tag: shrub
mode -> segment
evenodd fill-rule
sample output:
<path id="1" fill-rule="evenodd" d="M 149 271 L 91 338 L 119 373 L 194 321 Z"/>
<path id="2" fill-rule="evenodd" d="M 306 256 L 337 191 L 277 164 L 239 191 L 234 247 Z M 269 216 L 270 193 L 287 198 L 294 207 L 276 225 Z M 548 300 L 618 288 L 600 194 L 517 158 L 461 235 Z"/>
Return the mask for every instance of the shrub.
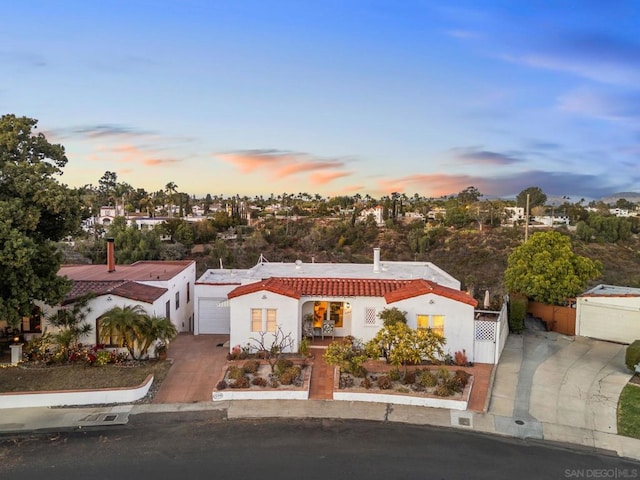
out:
<path id="1" fill-rule="evenodd" d="M 381 376 L 377 379 L 377 383 L 378 387 L 379 388 L 383 390 L 387 390 L 391 388 L 392 386 L 392 381 L 390 377 L 385 375 L 386 376 Z"/>
<path id="2" fill-rule="evenodd" d="M 361 382 L 360 386 L 366 389 L 371 389 L 373 385 L 373 384 L 372 380 L 368 377 L 365 377 Z"/>
<path id="3" fill-rule="evenodd" d="M 257 373 L 260 366 L 260 363 L 256 360 L 250 360 L 246 362 L 245 362 L 242 368 L 243 369 L 245 373 L 253 374 Z"/>
<path id="4" fill-rule="evenodd" d="M 436 396 L 445 397 L 451 396 L 452 392 L 449 387 L 448 385 L 442 384 L 443 385 L 439 385 L 434 389 L 434 393 Z"/>
<path id="5" fill-rule="evenodd" d="M 419 384 L 424 387 L 428 388 L 436 386 L 437 382 L 437 378 L 429 371 L 428 370 L 422 372 L 419 378 Z"/>
<path id="6" fill-rule="evenodd" d="M 240 378 L 244 377 L 245 373 L 244 369 L 242 367 L 234 366 L 230 366 L 227 372 L 227 376 L 228 378 L 233 380 L 237 380 Z"/>
<path id="7" fill-rule="evenodd" d="M 278 388 L 280 384 L 277 378 L 276 377 L 272 377 L 269 382 L 269 386 L 272 388 Z"/>
<path id="8" fill-rule="evenodd" d="M 232 388 L 249 388 L 250 386 L 250 382 L 248 377 L 244 376 L 242 376 L 229 385 Z"/>
<path id="9" fill-rule="evenodd" d="M 349 388 L 354 386 L 354 380 L 352 376 L 348 375 L 340 375 L 339 384 L 339 389 L 344 389 Z"/>
<path id="10" fill-rule="evenodd" d="M 281 384 L 286 385 L 290 385 L 294 383 L 301 375 L 301 370 L 299 366 L 294 366 L 292 365 L 283 371 L 277 376 Z"/>
<path id="11" fill-rule="evenodd" d="M 525 323 L 524 322 L 526 314 L 528 301 L 525 296 L 511 294 L 509 302 L 509 313 L 508 318 L 509 328 L 511 332 L 519 333 L 523 331 L 525 327 Z"/>
<path id="12" fill-rule="evenodd" d="M 456 370 L 455 373 L 455 377 L 460 379 L 463 384 L 463 388 L 466 386 L 471 375 L 467 372 L 463 370 Z"/>
<path id="13" fill-rule="evenodd" d="M 416 373 L 412 371 L 407 371 L 404 376 L 403 379 L 403 384 L 407 385 L 411 385 L 415 383 L 416 379 Z"/>
<path id="14" fill-rule="evenodd" d="M 636 340 L 628 346 L 626 350 L 625 357 L 625 364 L 630 370 L 635 372 L 635 367 L 640 361 L 640 340 Z"/>
<path id="15" fill-rule="evenodd" d="M 419 383 L 415 383 L 411 385 L 411 389 L 416 392 L 423 392 L 425 391 L 425 387 Z"/>
<path id="16" fill-rule="evenodd" d="M 293 362 L 289 359 L 283 358 L 281 358 L 276 362 L 274 372 L 279 376 L 288 369 L 293 366 Z"/>
<path id="17" fill-rule="evenodd" d="M 456 351 L 454 354 L 454 364 L 457 366 L 467 366 L 468 364 L 468 360 L 466 355 L 466 351 L 464 349 L 461 351 Z"/>
<path id="18" fill-rule="evenodd" d="M 254 377 L 251 382 L 252 385 L 263 387 L 266 387 L 268 383 L 266 379 L 262 377 Z"/>
<path id="19" fill-rule="evenodd" d="M 111 353 L 107 351 L 103 350 L 100 350 L 96 352 L 95 356 L 95 360 L 93 364 L 96 366 L 102 366 L 107 364 L 111 362 Z"/>
<path id="20" fill-rule="evenodd" d="M 400 371 L 397 367 L 395 367 L 391 369 L 388 374 L 389 378 L 393 381 L 398 381 L 401 379 L 402 375 Z"/>
<path id="21" fill-rule="evenodd" d="M 310 345 L 309 340 L 307 337 L 303 337 L 300 342 L 298 351 L 301 356 L 306 357 L 309 355 L 310 351 Z"/>
<path id="22" fill-rule="evenodd" d="M 218 390 L 223 390 L 227 388 L 228 387 L 228 383 L 224 380 L 222 380 L 217 383 L 216 388 Z"/>
<path id="23" fill-rule="evenodd" d="M 437 379 L 441 380 L 443 383 L 447 381 L 450 377 L 451 375 L 450 371 L 443 367 L 440 367 L 437 371 L 436 375 Z"/>
<path id="24" fill-rule="evenodd" d="M 367 376 L 367 372 L 366 368 L 361 365 L 357 365 L 349 369 L 349 372 L 356 377 L 360 378 L 364 378 Z"/>

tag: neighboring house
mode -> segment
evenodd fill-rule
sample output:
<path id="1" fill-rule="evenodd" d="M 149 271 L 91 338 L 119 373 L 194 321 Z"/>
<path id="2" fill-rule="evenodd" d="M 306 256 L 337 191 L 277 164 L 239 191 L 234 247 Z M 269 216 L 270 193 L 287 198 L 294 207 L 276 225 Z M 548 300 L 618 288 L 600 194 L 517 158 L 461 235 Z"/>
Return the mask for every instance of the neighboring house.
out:
<path id="1" fill-rule="evenodd" d="M 26 340 L 46 330 L 53 331 L 46 319 L 56 314 L 57 310 L 67 307 L 86 294 L 91 293 L 95 297 L 88 303 L 89 311 L 85 321 L 93 326 L 91 334 L 80 341 L 86 344 L 107 344 L 114 343 L 108 338 L 102 338 L 99 334 L 100 317 L 111 308 L 140 305 L 149 314 L 169 318 L 179 332 L 191 331 L 194 309 L 195 261 L 142 261 L 129 265 L 115 265 L 113 245 L 113 241 L 108 241 L 108 256 L 107 265 L 63 265 L 57 274 L 69 278 L 73 283 L 71 291 L 60 305 L 52 306 L 38 305 L 31 318 L 25 317 L 22 327 Z"/>
<path id="2" fill-rule="evenodd" d="M 506 223 L 511 224 L 516 224 L 525 220 L 525 208 L 521 207 L 505 207 L 504 210 L 506 218 Z"/>
<path id="3" fill-rule="evenodd" d="M 373 216 L 375 221 L 378 226 L 382 226 L 384 224 L 383 215 L 383 207 L 379 205 L 371 208 L 363 209 L 359 214 L 359 219 L 364 222 L 369 216 Z"/>
<path id="4" fill-rule="evenodd" d="M 230 349 L 237 345 L 245 346 L 262 333 L 273 334 L 279 328 L 293 339 L 294 352 L 304 335 L 303 326 L 305 318 L 311 318 L 318 334 L 327 323 L 332 327 L 325 331 L 325 335 L 338 337 L 353 336 L 364 341 L 371 339 L 383 325 L 379 315 L 385 308 L 395 307 L 407 313 L 407 324 L 413 328 L 431 328 L 443 334 L 447 342 L 444 351 L 451 354 L 464 349 L 470 361 L 475 361 L 475 346 L 479 338 L 475 320 L 477 301 L 467 293 L 460 290 L 460 282 L 430 262 L 381 262 L 379 249 L 374 249 L 374 264 L 282 263 L 261 262 L 249 270 L 208 270 L 196 283 L 196 316 L 194 333 L 230 333 Z"/>
<path id="5" fill-rule="evenodd" d="M 607 285 L 599 285 L 577 297 L 576 312 L 576 335 L 598 339 L 628 344 L 640 338 L 640 289 L 627 287 Z"/>

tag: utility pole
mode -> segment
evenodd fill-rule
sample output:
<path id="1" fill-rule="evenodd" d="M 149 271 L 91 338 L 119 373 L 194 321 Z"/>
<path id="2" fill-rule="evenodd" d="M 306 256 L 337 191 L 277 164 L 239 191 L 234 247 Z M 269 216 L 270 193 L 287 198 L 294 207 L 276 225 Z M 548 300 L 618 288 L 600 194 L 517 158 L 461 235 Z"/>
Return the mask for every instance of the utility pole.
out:
<path id="1" fill-rule="evenodd" d="M 527 194 L 526 200 L 525 225 L 525 243 L 528 239 L 529 217 L 529 208 L 530 194 Z"/>

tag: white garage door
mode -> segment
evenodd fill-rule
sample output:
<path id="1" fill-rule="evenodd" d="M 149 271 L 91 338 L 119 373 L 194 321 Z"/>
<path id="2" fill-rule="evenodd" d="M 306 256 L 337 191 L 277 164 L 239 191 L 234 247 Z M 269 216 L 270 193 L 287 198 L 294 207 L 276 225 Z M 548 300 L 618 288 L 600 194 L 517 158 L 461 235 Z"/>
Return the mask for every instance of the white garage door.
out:
<path id="1" fill-rule="evenodd" d="M 580 325 L 579 335 L 610 341 L 628 344 L 640 338 L 640 312 L 636 309 L 605 305 L 581 304 Z"/>
<path id="2" fill-rule="evenodd" d="M 198 312 L 199 334 L 230 334 L 230 311 L 229 307 L 221 307 L 217 305 L 226 300 L 226 298 L 200 298 L 198 305 Z"/>

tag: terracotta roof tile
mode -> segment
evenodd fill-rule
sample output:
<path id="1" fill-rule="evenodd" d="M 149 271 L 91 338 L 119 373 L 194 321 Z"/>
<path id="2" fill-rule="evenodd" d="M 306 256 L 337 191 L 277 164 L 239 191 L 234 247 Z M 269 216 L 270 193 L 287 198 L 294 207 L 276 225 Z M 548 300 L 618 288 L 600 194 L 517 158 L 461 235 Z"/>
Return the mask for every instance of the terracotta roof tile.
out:
<path id="1" fill-rule="evenodd" d="M 466 293 L 425 280 L 356 279 L 350 278 L 309 278 L 273 277 L 262 281 L 240 286 L 229 293 L 228 298 L 233 298 L 263 290 L 298 299 L 302 296 L 351 297 L 359 296 L 384 297 L 388 304 L 421 295 L 431 293 L 475 306 L 478 302 Z"/>
<path id="2" fill-rule="evenodd" d="M 91 293 L 97 296 L 112 294 L 117 296 L 147 303 L 151 303 L 161 297 L 168 289 L 146 285 L 130 281 L 75 281 L 72 285 L 72 289 L 63 301 L 61 305 L 66 305 L 72 303 L 80 297 L 87 294 Z"/>
<path id="3" fill-rule="evenodd" d="M 389 304 L 406 299 L 431 293 L 440 296 L 448 298 L 471 305 L 471 306 L 476 307 L 478 303 L 472 296 L 465 292 L 444 286 L 422 279 L 411 280 L 405 285 L 385 295 L 385 299 Z"/>

